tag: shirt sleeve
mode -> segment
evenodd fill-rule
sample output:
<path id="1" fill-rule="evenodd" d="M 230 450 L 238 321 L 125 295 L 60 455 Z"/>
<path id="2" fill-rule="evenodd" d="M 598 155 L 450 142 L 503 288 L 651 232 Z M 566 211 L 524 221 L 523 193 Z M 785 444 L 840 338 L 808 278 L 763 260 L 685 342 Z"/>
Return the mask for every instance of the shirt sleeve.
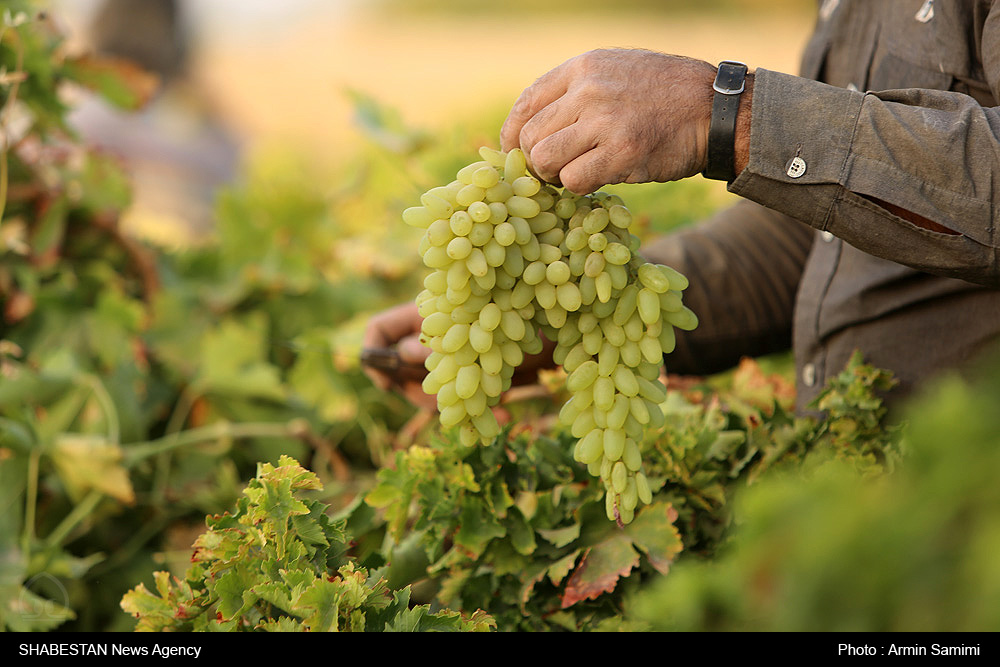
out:
<path id="1" fill-rule="evenodd" d="M 743 356 L 756 356 L 790 349 L 794 305 L 800 277 L 815 236 L 814 230 L 786 216 L 748 201 L 741 201 L 698 225 L 675 232 L 645 246 L 641 252 L 647 260 L 669 265 L 687 276 L 691 285 L 684 291 L 684 302 L 699 317 L 699 326 L 692 332 L 677 331 L 677 348 L 664 358 L 668 372 L 683 374 L 708 374 L 734 367 Z"/>
<path id="2" fill-rule="evenodd" d="M 746 169 L 729 185 L 732 192 L 798 219 L 816 229 L 831 232 L 862 251 L 927 272 L 993 287 L 1000 287 L 1000 235 L 996 228 L 1000 213 L 1000 107 L 983 107 L 967 94 L 923 89 L 906 89 L 864 93 L 767 70 L 756 71 L 751 116 L 750 159 Z M 958 235 L 930 231 L 906 221 L 872 201 L 875 197 L 949 228 Z"/>

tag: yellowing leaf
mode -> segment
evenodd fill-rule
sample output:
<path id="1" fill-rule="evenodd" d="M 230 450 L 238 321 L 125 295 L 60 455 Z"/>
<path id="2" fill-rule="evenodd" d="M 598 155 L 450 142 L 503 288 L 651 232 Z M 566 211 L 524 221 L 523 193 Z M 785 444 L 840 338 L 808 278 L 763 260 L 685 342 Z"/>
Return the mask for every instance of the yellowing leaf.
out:
<path id="1" fill-rule="evenodd" d="M 623 532 L 615 531 L 609 538 L 587 550 L 567 583 L 562 600 L 562 608 L 566 608 L 583 600 L 596 598 L 603 593 L 609 593 L 614 590 L 620 577 L 628 576 L 632 569 L 639 565 L 639 554 L 634 548 L 630 539 Z"/>
<path id="2" fill-rule="evenodd" d="M 135 495 L 126 469 L 121 465 L 122 455 L 120 447 L 101 436 L 74 434 L 62 434 L 57 436 L 51 458 L 56 467 L 59 476 L 72 498 L 79 499 L 88 491 L 96 489 L 126 504 L 134 503 Z"/>

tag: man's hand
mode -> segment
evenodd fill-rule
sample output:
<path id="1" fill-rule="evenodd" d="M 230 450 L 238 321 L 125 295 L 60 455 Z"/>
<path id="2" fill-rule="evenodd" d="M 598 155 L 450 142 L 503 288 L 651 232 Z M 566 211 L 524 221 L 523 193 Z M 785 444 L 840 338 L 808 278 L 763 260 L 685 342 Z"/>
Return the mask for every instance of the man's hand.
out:
<path id="1" fill-rule="evenodd" d="M 522 93 L 512 109 L 501 131 L 501 148 L 506 151 L 520 145 L 537 175 L 548 182 L 560 183 L 574 193 L 587 194 L 607 184 L 678 180 L 701 172 L 705 167 L 716 67 L 702 61 L 643 50 L 596 50 L 577 56 L 544 75 Z"/>
<path id="2" fill-rule="evenodd" d="M 369 320 L 363 338 L 363 347 L 367 349 L 395 348 L 401 363 L 409 369 L 423 370 L 424 362 L 431 351 L 419 341 L 422 319 L 414 302 L 409 302 L 379 313 Z M 364 371 L 376 386 L 383 390 L 387 390 L 394 386 L 400 389 L 409 402 L 416 406 L 431 409 L 436 409 L 436 398 L 424 392 L 414 371 L 390 374 L 374 368 L 365 367 Z"/>

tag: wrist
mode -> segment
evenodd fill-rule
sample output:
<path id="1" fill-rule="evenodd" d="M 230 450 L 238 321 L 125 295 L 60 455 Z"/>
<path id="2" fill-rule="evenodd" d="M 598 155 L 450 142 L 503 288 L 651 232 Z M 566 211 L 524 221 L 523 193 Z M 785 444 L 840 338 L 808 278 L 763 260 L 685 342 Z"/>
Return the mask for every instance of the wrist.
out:
<path id="1" fill-rule="evenodd" d="M 754 74 L 748 73 L 745 80 L 745 90 L 741 97 L 736 123 L 734 142 L 734 175 L 738 176 L 749 163 L 750 143 L 751 112 L 754 80 Z"/>
<path id="2" fill-rule="evenodd" d="M 721 62 L 716 71 L 716 75 L 711 87 L 712 98 L 709 127 L 706 139 L 707 148 L 703 173 L 706 178 L 732 182 L 748 161 L 749 114 L 749 104 L 745 103 L 751 94 L 748 90 L 748 85 L 753 83 L 745 64 L 732 60 Z M 739 143 L 740 159 L 737 165 L 737 131 L 741 134 Z M 741 120 L 743 126 L 738 128 Z"/>

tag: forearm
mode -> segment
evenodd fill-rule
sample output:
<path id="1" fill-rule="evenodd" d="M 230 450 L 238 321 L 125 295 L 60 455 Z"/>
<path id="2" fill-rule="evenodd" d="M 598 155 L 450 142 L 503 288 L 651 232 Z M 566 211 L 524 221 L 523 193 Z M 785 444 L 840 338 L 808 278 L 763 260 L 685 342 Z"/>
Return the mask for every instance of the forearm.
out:
<path id="1" fill-rule="evenodd" d="M 757 356 L 790 348 L 792 317 L 797 287 L 815 232 L 796 221 L 747 201 L 742 201 L 699 225 L 664 237 L 644 247 L 642 253 L 648 260 L 669 265 L 686 274 L 691 284 L 685 291 L 685 303 L 699 316 L 699 327 L 691 332 L 678 332 L 677 349 L 665 358 L 668 372 L 687 374 L 706 374 L 733 367 L 743 356 Z"/>

